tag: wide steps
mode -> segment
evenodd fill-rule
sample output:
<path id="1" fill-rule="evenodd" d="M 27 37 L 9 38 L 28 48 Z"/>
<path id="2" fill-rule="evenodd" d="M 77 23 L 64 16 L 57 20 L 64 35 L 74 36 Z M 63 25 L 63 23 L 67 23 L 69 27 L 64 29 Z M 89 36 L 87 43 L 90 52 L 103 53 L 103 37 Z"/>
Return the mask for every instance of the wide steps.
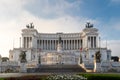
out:
<path id="1" fill-rule="evenodd" d="M 81 66 L 77 65 L 39 65 L 39 68 L 37 68 L 31 69 L 33 68 L 29 69 L 28 68 L 28 72 L 46 72 L 50 73 L 53 72 L 51 73 L 58 72 L 86 72 Z"/>

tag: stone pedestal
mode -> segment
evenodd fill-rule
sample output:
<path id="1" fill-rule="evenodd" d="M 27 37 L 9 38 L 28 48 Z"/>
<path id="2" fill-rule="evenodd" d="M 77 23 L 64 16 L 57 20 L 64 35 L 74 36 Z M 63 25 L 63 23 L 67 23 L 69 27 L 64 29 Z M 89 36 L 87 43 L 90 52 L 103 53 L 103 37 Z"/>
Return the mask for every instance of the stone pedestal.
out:
<path id="1" fill-rule="evenodd" d="M 57 45 L 57 50 L 58 52 L 62 52 L 62 45 L 60 44 Z"/>
<path id="2" fill-rule="evenodd" d="M 96 63 L 95 61 L 94 66 L 94 72 L 101 72 L 101 63 Z"/>
<path id="3" fill-rule="evenodd" d="M 26 63 L 20 63 L 20 72 L 25 73 L 27 72 Z"/>

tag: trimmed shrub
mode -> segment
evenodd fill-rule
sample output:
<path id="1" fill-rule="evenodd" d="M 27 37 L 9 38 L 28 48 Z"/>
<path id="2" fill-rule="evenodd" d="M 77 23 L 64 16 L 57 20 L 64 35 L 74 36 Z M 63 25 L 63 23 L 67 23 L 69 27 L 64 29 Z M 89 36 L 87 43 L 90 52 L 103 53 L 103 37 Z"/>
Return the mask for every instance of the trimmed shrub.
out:
<path id="1" fill-rule="evenodd" d="M 120 75 L 118 74 L 106 74 L 102 73 L 104 74 L 78 74 L 81 75 L 87 78 L 87 80 L 120 80 Z"/>

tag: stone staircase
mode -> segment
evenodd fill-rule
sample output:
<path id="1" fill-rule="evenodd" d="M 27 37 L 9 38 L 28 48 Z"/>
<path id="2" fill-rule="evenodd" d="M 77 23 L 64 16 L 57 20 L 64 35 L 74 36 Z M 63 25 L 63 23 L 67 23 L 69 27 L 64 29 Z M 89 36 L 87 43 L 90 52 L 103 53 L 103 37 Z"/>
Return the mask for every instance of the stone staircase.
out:
<path id="1" fill-rule="evenodd" d="M 29 72 L 39 72 L 52 73 L 56 73 L 69 72 L 87 72 L 79 65 L 39 65 L 39 67 L 37 68 L 32 69 L 34 68 L 30 69 L 26 70 Z"/>

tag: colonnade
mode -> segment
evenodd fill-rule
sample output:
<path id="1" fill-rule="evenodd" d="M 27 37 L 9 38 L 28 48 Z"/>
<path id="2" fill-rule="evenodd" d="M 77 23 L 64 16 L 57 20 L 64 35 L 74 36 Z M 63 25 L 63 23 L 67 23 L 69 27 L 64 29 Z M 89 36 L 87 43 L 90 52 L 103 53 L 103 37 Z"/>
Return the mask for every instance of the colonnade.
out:
<path id="1" fill-rule="evenodd" d="M 97 47 L 96 42 L 96 36 L 89 36 L 88 39 L 88 43 L 87 41 L 88 47 L 89 48 L 96 48 Z"/>
<path id="2" fill-rule="evenodd" d="M 74 39 L 70 40 L 62 40 L 62 46 L 63 50 L 77 50 L 81 48 L 83 44 L 83 43 L 82 39 L 78 39 L 72 40 Z M 56 50 L 57 49 L 58 41 L 59 40 L 37 40 L 37 48 L 41 48 L 43 50 Z"/>
<path id="3" fill-rule="evenodd" d="M 77 50 L 81 48 L 83 48 L 83 40 L 81 39 L 63 39 L 62 42 L 62 46 L 63 50 Z M 56 50 L 57 49 L 58 41 L 59 40 L 48 40 L 50 39 L 46 40 L 48 39 L 44 40 L 38 39 L 37 42 L 37 48 L 39 48 L 43 50 Z M 97 43 L 96 40 L 97 42 L 97 37 L 95 36 L 88 36 L 87 47 L 90 48 L 96 48 L 97 47 Z M 31 48 L 32 46 L 32 37 L 23 37 L 23 47 L 26 48 Z"/>
<path id="4" fill-rule="evenodd" d="M 23 47 L 26 48 L 31 48 L 32 46 L 32 37 L 24 37 L 23 40 Z"/>

